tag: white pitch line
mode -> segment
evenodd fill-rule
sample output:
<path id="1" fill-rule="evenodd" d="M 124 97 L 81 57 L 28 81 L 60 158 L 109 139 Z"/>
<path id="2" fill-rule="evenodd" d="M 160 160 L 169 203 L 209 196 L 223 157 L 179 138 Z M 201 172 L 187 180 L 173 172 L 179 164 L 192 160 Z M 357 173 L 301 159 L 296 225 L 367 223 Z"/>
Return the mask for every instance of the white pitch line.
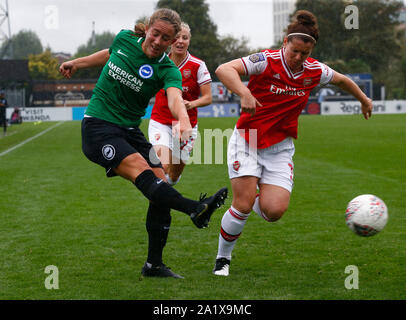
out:
<path id="1" fill-rule="evenodd" d="M 39 137 L 53 129 L 62 124 L 64 122 L 59 122 L 54 125 L 37 134 L 10 148 L 0 153 L 0 157 L 1 157 L 18 148 L 35 139 Z"/>

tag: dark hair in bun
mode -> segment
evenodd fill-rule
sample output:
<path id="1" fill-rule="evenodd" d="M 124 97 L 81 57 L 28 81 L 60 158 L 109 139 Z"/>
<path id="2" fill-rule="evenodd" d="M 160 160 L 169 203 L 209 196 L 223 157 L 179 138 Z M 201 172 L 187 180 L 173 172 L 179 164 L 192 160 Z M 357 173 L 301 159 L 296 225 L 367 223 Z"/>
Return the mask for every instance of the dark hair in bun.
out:
<path id="1" fill-rule="evenodd" d="M 309 42 L 310 41 L 316 43 L 319 37 L 319 30 L 318 26 L 317 19 L 314 14 L 306 10 L 300 10 L 295 13 L 292 21 L 289 25 L 287 29 L 287 34 L 288 40 L 294 37 L 298 37 L 305 42 Z M 304 34 L 302 35 L 294 35 L 296 34 Z M 290 33 L 293 36 L 289 37 Z"/>

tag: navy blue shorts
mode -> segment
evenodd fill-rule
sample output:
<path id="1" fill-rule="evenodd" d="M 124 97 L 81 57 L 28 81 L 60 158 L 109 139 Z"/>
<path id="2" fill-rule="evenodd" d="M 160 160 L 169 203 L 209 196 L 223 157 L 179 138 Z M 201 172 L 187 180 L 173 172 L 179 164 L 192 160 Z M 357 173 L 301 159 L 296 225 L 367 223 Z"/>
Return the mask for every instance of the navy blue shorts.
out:
<path id="1" fill-rule="evenodd" d="M 89 160 L 98 164 L 106 169 L 106 176 L 111 177 L 116 175 L 112 169 L 118 167 L 122 160 L 132 153 L 139 153 L 145 159 L 151 168 L 162 168 L 161 163 L 152 145 L 148 142 L 143 133 L 138 127 L 134 128 L 127 128 L 93 117 L 85 117 L 82 121 L 82 151 Z"/>

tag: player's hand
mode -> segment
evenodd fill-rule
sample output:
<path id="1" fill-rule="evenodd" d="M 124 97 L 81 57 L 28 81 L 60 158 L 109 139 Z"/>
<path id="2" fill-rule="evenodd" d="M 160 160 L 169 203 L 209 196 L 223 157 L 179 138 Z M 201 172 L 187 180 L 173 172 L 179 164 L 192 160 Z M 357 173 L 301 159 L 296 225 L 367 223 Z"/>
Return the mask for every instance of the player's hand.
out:
<path id="1" fill-rule="evenodd" d="M 77 71 L 77 67 L 75 65 L 72 61 L 67 61 L 63 63 L 62 63 L 59 69 L 59 72 L 66 78 L 71 78 L 73 74 Z"/>
<path id="2" fill-rule="evenodd" d="M 183 100 L 184 103 L 187 110 L 193 109 L 193 107 L 191 101 Z"/>
<path id="3" fill-rule="evenodd" d="M 174 137 L 178 139 L 182 142 L 185 142 L 189 140 L 192 135 L 192 128 L 188 119 L 186 120 L 188 121 L 181 121 L 183 120 L 178 121 L 172 125 L 172 133 Z"/>
<path id="4" fill-rule="evenodd" d="M 185 142 L 189 140 L 192 135 L 192 128 L 190 122 L 188 117 L 186 121 L 179 120 L 180 126 L 180 137 L 182 142 Z"/>
<path id="5" fill-rule="evenodd" d="M 262 107 L 262 104 L 251 94 L 244 96 L 241 97 L 241 103 L 240 101 L 241 107 L 241 112 L 246 112 L 252 115 L 254 115 L 256 112 L 256 108 L 258 107 Z"/>
<path id="6" fill-rule="evenodd" d="M 364 116 L 364 118 L 368 120 L 371 117 L 372 113 L 373 106 L 372 102 L 373 101 L 369 98 L 366 99 L 368 100 L 361 102 L 361 109 Z"/>

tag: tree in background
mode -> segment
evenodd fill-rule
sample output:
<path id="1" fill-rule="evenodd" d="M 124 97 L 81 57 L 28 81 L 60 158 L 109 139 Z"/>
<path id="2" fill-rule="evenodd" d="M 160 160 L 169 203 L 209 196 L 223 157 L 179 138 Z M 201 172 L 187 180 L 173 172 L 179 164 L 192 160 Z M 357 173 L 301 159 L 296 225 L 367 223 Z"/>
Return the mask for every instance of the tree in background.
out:
<path id="1" fill-rule="evenodd" d="M 0 49 L 0 58 L 6 55 L 11 42 L 13 51 L 13 56 L 7 58 L 16 59 L 28 59 L 29 54 L 39 54 L 43 52 L 43 47 L 39 38 L 35 32 L 28 30 L 22 30 L 14 35 L 8 40 L 3 43 Z"/>
<path id="2" fill-rule="evenodd" d="M 399 9 L 403 6 L 403 2 L 396 0 L 359 0 L 355 1 L 335 0 L 298 0 L 296 4 L 296 10 L 303 9 L 308 10 L 315 14 L 318 19 L 320 31 L 320 38 L 313 52 L 315 58 L 326 63 L 338 71 L 344 73 L 372 73 L 374 82 L 385 84 L 389 98 L 398 81 L 399 71 L 395 75 L 391 72 L 391 77 L 388 77 L 388 71 L 393 69 L 398 65 L 401 51 L 401 47 L 396 35 L 395 28 L 398 24 Z M 359 20 L 359 29 L 347 29 L 345 23 L 350 14 L 345 14 L 345 8 L 349 5 L 354 5 L 358 8 Z"/>
<path id="3" fill-rule="evenodd" d="M 344 1 L 338 0 L 298 0 L 296 3 L 296 10 L 307 10 L 313 13 L 317 17 L 320 31 L 320 37 L 312 53 L 312 56 L 321 61 L 326 62 L 333 63 L 343 58 L 342 54 L 342 44 L 345 38 L 346 38 L 344 24 L 342 18 L 345 8 Z"/>
<path id="4" fill-rule="evenodd" d="M 401 84 L 403 84 L 400 88 L 399 96 L 395 96 L 395 98 L 401 99 L 402 98 L 406 98 L 406 50 L 404 50 L 403 53 L 404 54 L 401 60 L 400 61 L 400 66 L 401 80 L 402 78 Z"/>
<path id="5" fill-rule="evenodd" d="M 215 73 L 216 68 L 222 63 L 246 55 L 253 51 L 247 45 L 247 39 L 243 38 L 235 38 L 230 35 L 219 37 L 216 24 L 212 21 L 209 15 L 209 5 L 203 0 L 159 0 L 155 8 L 171 8 L 179 13 L 183 21 L 189 24 L 192 34 L 191 44 L 188 51 L 205 61 L 208 68 L 214 81 L 217 81 Z M 102 34 L 90 37 L 86 44 L 79 47 L 73 58 L 84 56 L 99 50 L 110 47 L 114 38 L 114 34 L 107 32 Z M 101 71 L 101 67 L 100 68 L 84 69 L 78 71 L 75 75 L 76 78 L 97 79 Z M 146 23 L 147 16 L 141 16 L 137 18 L 136 23 L 141 22 Z"/>
<path id="6" fill-rule="evenodd" d="M 220 44 L 222 49 L 221 58 L 221 63 L 245 56 L 250 53 L 254 53 L 253 49 L 251 49 L 247 46 L 248 40 L 246 37 L 239 38 L 235 38 L 230 35 L 220 37 Z"/>
<path id="7" fill-rule="evenodd" d="M 86 44 L 79 46 L 73 58 L 83 57 L 104 49 L 108 49 L 111 45 L 115 37 L 115 34 L 111 32 L 104 32 L 101 34 L 96 34 L 91 36 L 88 40 Z M 76 72 L 75 77 L 79 79 L 97 79 L 101 73 L 102 67 L 94 68 L 81 69 Z"/>
<path id="8" fill-rule="evenodd" d="M 397 99 L 406 99 L 406 19 L 404 18 L 396 27 L 396 38 L 398 43 L 401 48 L 399 52 L 400 58 L 395 60 L 392 67 L 392 70 L 388 71 L 391 75 L 392 73 L 396 75 L 393 81 L 394 84 L 392 89 L 393 93 L 390 98 Z M 387 77 L 392 78 L 393 77 Z"/>
<path id="9" fill-rule="evenodd" d="M 209 70 L 212 74 L 218 64 L 218 60 L 221 53 L 220 41 L 217 36 L 217 27 L 211 20 L 209 14 L 209 7 L 204 0 L 159 0 L 156 6 L 158 8 L 169 8 L 178 12 L 182 20 L 190 26 L 192 35 L 189 51 L 193 54 L 204 60 Z"/>
<path id="10" fill-rule="evenodd" d="M 29 55 L 28 61 L 28 66 L 30 75 L 33 80 L 50 80 L 60 79 L 64 78 L 60 75 L 58 70 L 59 66 L 58 60 L 52 55 L 50 48 L 47 48 L 44 52 L 36 55 Z"/>
<path id="11" fill-rule="evenodd" d="M 79 46 L 74 56 L 76 57 L 80 57 L 85 56 L 110 47 L 115 37 L 115 34 L 111 32 L 107 31 L 100 34 L 96 34 L 88 39 L 87 43 L 83 45 Z"/>
<path id="12" fill-rule="evenodd" d="M 218 66 L 224 62 L 248 54 L 250 50 L 246 45 L 244 39 L 236 39 L 229 35 L 222 38 L 217 35 L 217 25 L 211 19 L 209 13 L 209 5 L 203 0 L 159 0 L 156 7 L 159 8 L 169 8 L 178 12 L 184 22 L 188 23 L 191 29 L 192 36 L 189 51 L 193 54 L 205 61 L 213 79 L 216 80 L 215 71 Z"/>

